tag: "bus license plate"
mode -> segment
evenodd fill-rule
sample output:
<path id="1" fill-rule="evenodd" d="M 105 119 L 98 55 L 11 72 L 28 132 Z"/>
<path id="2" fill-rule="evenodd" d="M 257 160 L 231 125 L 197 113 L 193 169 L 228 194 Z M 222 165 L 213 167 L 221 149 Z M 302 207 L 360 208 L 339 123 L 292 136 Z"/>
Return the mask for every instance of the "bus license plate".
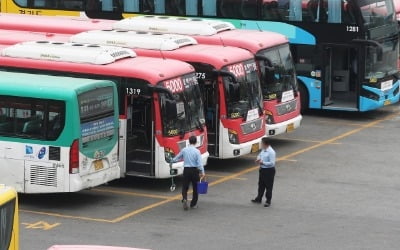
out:
<path id="1" fill-rule="evenodd" d="M 291 132 L 295 130 L 294 123 L 290 123 L 292 124 L 288 124 L 287 127 L 286 131 L 289 132 Z"/>
<path id="2" fill-rule="evenodd" d="M 391 104 L 391 101 L 389 100 L 385 100 L 384 103 L 385 107 L 386 106 Z"/>
<path id="3" fill-rule="evenodd" d="M 100 170 L 104 168 L 103 163 L 103 161 L 101 160 L 97 160 L 95 161 L 94 162 L 94 167 L 96 171 Z"/>
<path id="4" fill-rule="evenodd" d="M 254 153 L 259 151 L 259 143 L 256 143 L 252 145 L 251 149 L 251 153 Z"/>

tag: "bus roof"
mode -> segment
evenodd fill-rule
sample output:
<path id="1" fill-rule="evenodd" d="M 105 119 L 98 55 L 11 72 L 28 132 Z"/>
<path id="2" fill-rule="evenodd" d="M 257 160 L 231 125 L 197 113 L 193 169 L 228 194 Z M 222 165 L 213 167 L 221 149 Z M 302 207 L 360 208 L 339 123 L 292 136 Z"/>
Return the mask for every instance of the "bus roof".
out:
<path id="1" fill-rule="evenodd" d="M 116 21 L 108 20 L 98 20 L 85 18 L 73 17 L 63 17 L 59 16 L 55 17 L 47 16 L 36 16 L 28 15 L 10 14 L 0 13 L 0 29 L 21 30 L 25 31 L 48 32 L 71 34 L 73 34 L 93 29 L 112 29 L 112 24 Z"/>
<path id="2" fill-rule="evenodd" d="M 143 79 L 147 80 L 150 84 L 156 84 L 163 80 L 172 78 L 181 75 L 194 72 L 193 66 L 177 60 L 143 57 L 130 58 L 122 59 L 110 64 L 104 65 L 87 64 L 59 61 L 51 61 L 44 59 L 31 59 L 20 57 L 14 57 L 0 56 L 0 66 L 4 67 L 36 69 L 46 71 L 54 71 L 70 73 L 92 74 L 109 76 L 114 77 L 122 77 Z M 3 53 L 2 51 L 11 46 L 0 45 L 0 52 Z"/>
<path id="3" fill-rule="evenodd" d="M 137 55 L 131 50 L 113 46 L 102 46 L 90 44 L 57 42 L 43 41 L 32 41 L 28 42 L 18 43 L 2 51 L 2 56 L 19 57 L 37 59 L 44 59 L 54 61 L 64 61 L 78 63 L 85 63 L 103 65 L 113 63 L 120 59 L 134 57 Z"/>
<path id="4" fill-rule="evenodd" d="M 127 43 L 125 46 L 131 45 L 131 48 L 140 56 L 146 56 L 172 59 L 189 62 L 207 63 L 212 64 L 215 68 L 220 69 L 226 65 L 254 58 L 252 54 L 246 50 L 230 46 L 194 45 L 180 47 L 173 50 L 162 51 L 158 48 L 154 49 L 139 49 L 140 46 L 146 47 L 145 42 L 151 43 L 154 39 L 148 35 L 138 35 L 144 39 L 140 41 L 135 38 L 135 33 L 125 34 L 128 32 L 121 32 L 126 35 L 119 35 L 119 32 L 101 31 L 94 31 L 86 32 L 81 36 L 80 34 L 71 37 L 70 35 L 39 32 L 13 31 L 10 31 L 10 35 L 7 35 L 7 31 L 0 31 L 0 44 L 9 45 L 30 40 L 62 41 L 65 42 L 69 40 L 84 43 L 89 40 L 97 44 L 101 44 L 105 45 L 110 43 L 119 44 Z M 115 64 L 128 59 L 125 59 L 112 63 Z M 159 65 L 153 65 L 154 67 L 164 68 Z M 173 66 L 169 66 L 168 69 L 173 70 Z M 145 40 L 143 36 L 149 36 Z M 114 41 L 109 42 L 112 37 Z M 170 37 L 177 37 L 175 34 Z M 179 36 L 185 38 L 187 36 Z M 71 38 L 75 36 L 75 40 Z"/>
<path id="5" fill-rule="evenodd" d="M 210 44 L 217 45 L 223 45 L 232 46 L 249 50 L 249 51 L 256 55 L 260 50 L 262 50 L 288 43 L 288 40 L 285 36 L 278 33 L 265 31 L 245 30 L 229 30 L 231 31 L 226 31 L 210 36 L 192 36 L 200 43 Z"/>
<path id="6" fill-rule="evenodd" d="M 236 30 L 232 24 L 228 22 L 196 18 L 182 18 L 162 16 L 138 16 L 122 20 L 114 23 L 112 27 L 115 29 L 148 32 L 169 33 L 193 36 L 199 43 L 205 43 L 209 44 L 233 46 L 250 50 L 254 54 L 261 50 L 283 44 L 288 43 L 288 39 L 283 35 L 273 32 L 264 32 L 253 30 Z M 208 29 L 213 29 L 214 32 L 208 32 Z"/>
<path id="7" fill-rule="evenodd" d="M 88 42 L 102 45 L 113 44 L 117 44 L 121 46 L 132 48 L 137 54 L 144 56 L 165 57 L 189 62 L 210 63 L 216 68 L 220 68 L 226 65 L 240 61 L 251 59 L 253 55 L 246 51 L 235 47 L 227 46 L 196 45 L 197 42 L 194 39 L 187 36 L 172 35 L 168 34 L 160 35 L 155 35 L 151 33 L 143 33 L 145 34 L 129 31 L 123 32 L 112 30 L 114 31 L 106 31 L 99 30 L 95 31 L 90 31 L 71 36 L 70 41 L 82 43 L 86 43 Z"/>
<path id="8" fill-rule="evenodd" d="M 175 50 L 185 46 L 197 44 L 197 41 L 193 38 L 189 36 L 170 34 L 165 34 L 145 32 L 135 31 L 111 30 L 92 30 L 90 31 L 84 32 L 74 35 L 70 37 L 69 41 L 74 42 L 82 43 L 84 40 L 86 44 L 88 40 L 91 41 L 95 44 L 111 45 L 115 45 L 130 48 L 138 48 L 167 51 L 170 50 Z"/>
<path id="9" fill-rule="evenodd" d="M 227 65 L 247 60 L 254 59 L 254 56 L 249 51 L 234 47 L 226 46 L 216 46 L 206 45 L 198 44 L 200 45 L 188 46 L 184 47 L 174 51 L 163 51 L 162 56 L 173 59 L 181 60 L 186 62 L 195 63 L 206 63 L 211 65 L 218 70 Z M 147 56 L 153 56 L 157 57 L 160 53 L 159 51 L 153 50 L 135 49 L 135 51 L 138 55 Z"/>
<path id="10" fill-rule="evenodd" d="M 115 29 L 131 30 L 132 29 L 139 31 L 148 31 L 164 33 L 177 33 L 185 35 L 213 35 L 218 33 L 222 31 L 236 29 L 231 23 L 222 21 L 206 19 L 196 18 L 190 18 L 174 17 L 162 16 L 147 15 L 143 16 L 140 16 L 124 19 L 115 23 L 111 26 Z"/>
<path id="11" fill-rule="evenodd" d="M 20 73 L 0 71 L 0 93 L 4 95 L 4 94 L 21 97 L 28 97 L 52 99 L 64 99 L 67 94 L 75 95 L 77 93 L 83 92 L 87 90 L 88 84 L 94 84 L 97 86 L 110 86 L 109 81 L 88 79 L 77 78 L 57 76 L 53 76 L 36 74 Z M 34 83 L 34 87 L 32 87 L 32 83 Z"/>

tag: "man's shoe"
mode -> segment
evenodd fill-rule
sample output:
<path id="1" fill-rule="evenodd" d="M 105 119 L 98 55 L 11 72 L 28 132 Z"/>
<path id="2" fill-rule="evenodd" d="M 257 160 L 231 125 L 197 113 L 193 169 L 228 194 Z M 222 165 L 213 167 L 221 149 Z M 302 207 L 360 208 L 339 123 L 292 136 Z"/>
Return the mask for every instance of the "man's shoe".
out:
<path id="1" fill-rule="evenodd" d="M 270 207 L 271 205 L 271 203 L 267 203 L 269 202 L 265 203 L 264 207 Z"/>
<path id="2" fill-rule="evenodd" d="M 261 200 L 256 199 L 252 199 L 251 202 L 254 203 L 260 204 L 261 202 Z"/>
<path id="3" fill-rule="evenodd" d="M 196 205 L 192 206 L 190 206 L 190 209 L 197 209 L 199 207 Z"/>
<path id="4" fill-rule="evenodd" d="M 188 205 L 187 200 L 182 200 L 183 208 L 185 211 L 188 210 L 189 206 Z"/>

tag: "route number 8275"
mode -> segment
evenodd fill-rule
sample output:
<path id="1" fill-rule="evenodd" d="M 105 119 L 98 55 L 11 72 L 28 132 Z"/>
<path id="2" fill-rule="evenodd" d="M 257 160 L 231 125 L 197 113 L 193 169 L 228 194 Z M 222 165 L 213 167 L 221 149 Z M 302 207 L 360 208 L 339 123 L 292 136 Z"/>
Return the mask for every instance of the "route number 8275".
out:
<path id="1" fill-rule="evenodd" d="M 359 32 L 359 27 L 357 26 L 346 26 L 346 31 L 349 32 Z"/>

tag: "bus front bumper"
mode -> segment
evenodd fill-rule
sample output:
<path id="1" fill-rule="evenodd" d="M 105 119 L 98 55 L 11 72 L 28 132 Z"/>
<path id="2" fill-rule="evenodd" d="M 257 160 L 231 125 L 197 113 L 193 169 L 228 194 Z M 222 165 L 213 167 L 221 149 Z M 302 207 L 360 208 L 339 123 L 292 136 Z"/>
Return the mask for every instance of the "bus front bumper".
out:
<path id="1" fill-rule="evenodd" d="M 277 135 L 286 133 L 291 132 L 299 127 L 300 127 L 302 119 L 302 115 L 299 115 L 299 116 L 283 122 L 275 124 L 266 124 L 266 136 L 269 137 L 275 136 Z"/>
<path id="2" fill-rule="evenodd" d="M 98 186 L 106 183 L 113 180 L 121 178 L 120 177 L 120 173 L 121 171 L 119 166 L 115 166 L 117 167 L 111 167 L 103 170 L 88 174 L 84 176 L 80 176 L 78 172 L 78 174 L 71 174 L 70 177 L 70 183 L 69 192 L 76 192 L 81 190 Z"/>

